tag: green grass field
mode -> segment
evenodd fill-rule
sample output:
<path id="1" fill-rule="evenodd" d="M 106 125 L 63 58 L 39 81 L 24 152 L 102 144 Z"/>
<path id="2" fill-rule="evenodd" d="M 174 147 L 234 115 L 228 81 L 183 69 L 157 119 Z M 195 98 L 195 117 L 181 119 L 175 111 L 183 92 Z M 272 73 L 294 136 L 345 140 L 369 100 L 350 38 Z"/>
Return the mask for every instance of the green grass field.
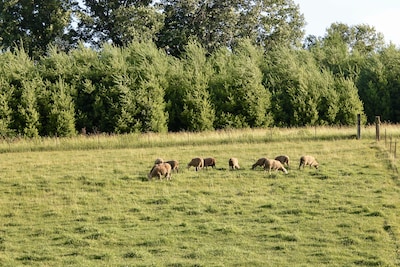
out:
<path id="1" fill-rule="evenodd" d="M 0 266 L 400 266 L 400 180 L 397 170 L 398 160 L 394 158 L 385 141 L 375 142 L 374 129 L 363 129 L 363 139 L 354 139 L 354 129 L 308 128 L 302 129 L 266 129 L 222 132 L 79 137 L 67 139 L 7 140 L 0 144 Z M 156 157 L 178 160 L 181 164 L 180 172 L 172 174 L 172 181 L 147 180 L 147 175 Z M 289 174 L 277 173 L 270 175 L 261 169 L 251 170 L 251 165 L 260 157 L 272 157 L 286 153 L 291 159 Z M 184 166 L 195 156 L 214 156 L 217 160 L 216 168 L 197 172 Z M 320 169 L 298 170 L 298 161 L 302 154 L 314 155 L 320 163 Z M 242 170 L 228 171 L 228 158 L 238 157 Z M 400 128 L 393 126 L 387 130 L 393 140 L 400 139 Z"/>

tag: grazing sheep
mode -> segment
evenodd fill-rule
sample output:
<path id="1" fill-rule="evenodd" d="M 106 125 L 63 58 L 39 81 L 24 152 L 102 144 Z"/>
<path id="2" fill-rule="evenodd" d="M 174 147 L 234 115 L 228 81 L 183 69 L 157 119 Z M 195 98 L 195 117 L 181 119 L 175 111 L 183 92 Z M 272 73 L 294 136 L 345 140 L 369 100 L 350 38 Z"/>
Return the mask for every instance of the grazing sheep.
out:
<path id="1" fill-rule="evenodd" d="M 317 170 L 319 166 L 319 164 L 313 156 L 305 155 L 306 156 L 301 156 L 300 160 L 299 169 L 302 167 L 303 167 L 303 170 L 305 166 L 315 167 Z"/>
<path id="2" fill-rule="evenodd" d="M 279 170 L 287 174 L 288 172 L 284 167 L 282 163 L 280 161 L 272 159 L 267 159 L 266 163 L 265 164 L 264 169 L 269 171 L 270 175 L 272 170 L 275 171 L 279 171 Z"/>
<path id="3" fill-rule="evenodd" d="M 239 162 L 238 164 L 238 159 L 236 158 L 230 158 L 228 164 L 229 162 L 229 168 L 233 170 L 238 169 L 240 169 Z"/>
<path id="4" fill-rule="evenodd" d="M 196 172 L 197 171 L 202 168 L 204 167 L 204 162 L 203 158 L 199 158 L 200 157 L 196 158 L 193 158 L 188 164 L 187 166 L 188 170 L 191 166 L 195 167 Z"/>
<path id="5" fill-rule="evenodd" d="M 288 168 L 289 166 L 289 157 L 286 155 L 282 155 L 278 156 L 274 159 L 280 161 L 283 165 L 287 165 Z"/>
<path id="6" fill-rule="evenodd" d="M 204 163 L 203 167 L 209 168 L 207 167 L 210 166 L 213 168 L 214 168 L 216 164 L 216 162 L 215 158 L 211 157 L 209 158 L 204 158 Z"/>
<path id="7" fill-rule="evenodd" d="M 264 158 L 259 158 L 256 163 L 252 165 L 252 169 L 254 170 L 257 166 L 264 167 L 265 167 L 265 166 L 267 159 L 268 158 L 262 157 Z"/>
<path id="8" fill-rule="evenodd" d="M 165 161 L 161 158 L 157 158 L 154 163 L 155 164 L 159 164 L 164 162 Z"/>
<path id="9" fill-rule="evenodd" d="M 153 166 L 153 167 L 148 175 L 148 179 L 151 180 L 153 176 L 154 177 L 158 177 L 161 181 L 163 175 L 167 180 L 171 180 L 171 165 L 168 163 L 160 163 Z"/>
<path id="10" fill-rule="evenodd" d="M 178 173 L 179 166 L 179 162 L 175 160 L 169 160 L 171 161 L 166 161 L 167 164 L 168 162 L 171 166 L 173 172 L 174 170 Z"/>

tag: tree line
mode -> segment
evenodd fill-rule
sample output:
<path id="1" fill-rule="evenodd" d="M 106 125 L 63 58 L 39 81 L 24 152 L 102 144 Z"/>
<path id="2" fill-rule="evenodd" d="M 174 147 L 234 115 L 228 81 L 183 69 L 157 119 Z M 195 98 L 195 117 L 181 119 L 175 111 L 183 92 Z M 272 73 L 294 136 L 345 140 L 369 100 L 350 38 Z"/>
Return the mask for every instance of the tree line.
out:
<path id="1" fill-rule="evenodd" d="M 357 114 L 362 114 L 364 123 L 373 122 L 376 114 L 383 120 L 398 123 L 400 118 L 400 50 L 393 44 L 386 44 L 382 35 L 369 25 L 350 26 L 339 23 L 332 24 L 323 37 L 308 36 L 303 38 L 304 19 L 296 5 L 291 0 L 247 1 L 161 1 L 157 4 L 150 1 L 83 1 L 84 5 L 74 1 L 59 0 L 35 1 L 34 5 L 18 0 L 0 3 L 2 51 L 0 55 L 0 135 L 5 136 L 72 136 L 82 131 L 112 133 L 190 131 L 251 127 L 323 125 L 350 125 L 355 123 Z M 41 35 L 48 28 L 48 34 Z"/>

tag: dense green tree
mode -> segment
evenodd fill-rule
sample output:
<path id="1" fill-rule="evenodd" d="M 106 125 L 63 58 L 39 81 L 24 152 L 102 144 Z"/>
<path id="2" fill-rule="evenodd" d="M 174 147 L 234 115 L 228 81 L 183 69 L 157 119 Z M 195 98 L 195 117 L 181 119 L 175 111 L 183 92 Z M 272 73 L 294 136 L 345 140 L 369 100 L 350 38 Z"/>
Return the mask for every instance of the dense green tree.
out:
<path id="1" fill-rule="evenodd" d="M 299 5 L 296 5 L 293 0 L 263 0 L 255 1 L 247 0 L 245 1 L 249 14 L 255 14 L 256 23 L 252 25 L 252 34 L 247 37 L 255 36 L 258 43 L 262 45 L 268 50 L 277 46 L 282 46 L 301 47 L 301 41 L 304 35 L 304 30 L 305 22 L 303 14 L 300 13 Z M 245 12 L 244 16 L 242 16 L 247 27 L 251 24 L 248 19 L 254 20 Z M 244 29 L 243 33 L 246 33 L 248 29 Z"/>
<path id="2" fill-rule="evenodd" d="M 216 111 L 216 120 L 215 124 L 216 128 L 220 128 L 233 127 L 237 128 L 244 127 L 255 127 L 266 126 L 272 123 L 271 117 L 268 113 L 270 106 L 270 93 L 262 85 L 263 76 L 260 68 L 263 57 L 262 49 L 251 44 L 250 40 L 247 39 L 240 42 L 233 52 L 229 51 L 225 48 L 222 48 L 212 56 L 212 62 L 215 72 L 210 83 L 210 91 Z"/>
<path id="3" fill-rule="evenodd" d="M 185 76 L 184 65 L 182 61 L 176 58 L 169 59 L 170 60 L 168 69 L 166 75 L 168 83 L 166 90 L 165 98 L 166 104 L 166 108 L 168 112 L 169 117 L 168 124 L 168 129 L 171 131 L 180 131 L 185 130 L 186 124 L 183 120 L 182 115 L 183 108 L 184 104 L 184 100 L 185 92 L 186 88 L 190 86 Z"/>
<path id="4" fill-rule="evenodd" d="M 8 100 L 8 103 L 4 103 L 4 107 L 11 111 L 10 132 L 23 135 L 25 134 L 31 137 L 39 136 L 40 125 L 37 98 L 37 94 L 43 88 L 43 84 L 38 76 L 33 60 L 30 59 L 24 49 L 16 49 L 15 51 L 2 53 L 0 55 L 0 76 L 3 84 L 6 84 L 1 90 L 4 96 L 3 100 Z"/>
<path id="5" fill-rule="evenodd" d="M 382 33 L 376 31 L 375 27 L 364 24 L 360 24 L 352 26 L 342 23 L 334 23 L 327 29 L 327 33 L 324 39 L 328 41 L 331 37 L 336 38 L 338 35 L 342 41 L 346 43 L 351 51 L 357 50 L 359 52 L 363 54 L 367 54 L 382 49 L 384 44 L 384 37 Z"/>
<path id="6" fill-rule="evenodd" d="M 165 99 L 164 101 L 166 83 L 167 59 L 165 53 L 156 48 L 154 44 L 150 42 L 143 43 L 133 42 L 126 49 L 127 56 L 126 63 L 129 66 L 126 73 L 115 74 L 116 78 L 116 89 L 119 93 L 118 104 L 118 112 L 116 130 L 118 132 L 167 132 L 167 117 Z"/>
<path id="7" fill-rule="evenodd" d="M 73 136 L 76 134 L 75 121 L 75 106 L 71 95 L 72 89 L 60 78 L 58 81 L 50 86 L 51 95 L 50 98 L 50 107 L 48 129 L 48 135 L 65 136 Z"/>
<path id="8" fill-rule="evenodd" d="M 380 54 L 381 60 L 385 67 L 385 75 L 388 82 L 387 83 L 386 90 L 389 91 L 390 97 L 390 116 L 386 121 L 396 122 L 396 123 L 400 122 L 400 49 L 395 47 L 394 45 L 390 45 L 390 46 L 383 50 Z"/>
<path id="9" fill-rule="evenodd" d="M 280 126 L 313 125 L 318 119 L 318 101 L 319 95 L 316 93 L 315 88 L 307 88 L 311 82 L 309 79 L 310 70 L 313 66 L 301 55 L 302 51 L 296 51 L 286 48 L 273 50 L 270 54 L 263 71 L 265 76 L 265 86 L 272 94 L 271 98 L 272 108 L 272 113 L 276 124 Z"/>
<path id="10" fill-rule="evenodd" d="M 208 91 L 208 85 L 212 71 L 211 67 L 206 57 L 206 51 L 201 45 L 195 42 L 189 42 L 184 58 L 184 67 L 186 79 L 185 84 L 186 86 L 183 100 L 184 106 L 183 105 L 182 120 L 187 126 L 187 130 L 194 131 L 201 131 L 213 129 L 213 125 L 215 118 L 215 111 L 211 104 L 210 95 Z"/>
<path id="11" fill-rule="evenodd" d="M 170 54 L 177 56 L 181 54 L 185 45 L 193 38 L 197 40 L 211 53 L 221 47 L 233 48 L 240 39 L 247 38 L 268 48 L 278 45 L 300 45 L 300 41 L 304 34 L 303 29 L 305 24 L 303 16 L 299 13 L 299 7 L 290 0 L 264 0 L 250 1 L 246 0 L 224 1 L 202 1 L 192 0 L 188 1 L 170 0 L 161 1 L 165 17 L 164 26 L 158 37 L 158 45 L 167 49 Z"/>
<path id="12" fill-rule="evenodd" d="M 104 0 L 100 1 L 94 0 L 83 0 L 83 7 L 78 15 L 78 25 L 77 30 L 81 39 L 97 48 L 101 47 L 105 43 L 111 43 L 117 46 L 123 46 L 127 45 L 132 41 L 141 41 L 152 40 L 162 25 L 162 15 L 152 4 L 152 0 Z"/>
<path id="13" fill-rule="evenodd" d="M 371 123 L 375 121 L 375 116 L 378 115 L 382 116 L 382 120 L 388 120 L 390 116 L 390 95 L 388 90 L 386 90 L 387 82 L 387 78 L 385 74 L 385 67 L 381 61 L 378 55 L 374 55 L 368 59 L 366 63 L 362 69 L 359 77 L 357 81 L 357 85 L 360 97 L 364 103 L 365 111 L 367 117 L 367 121 Z"/>
<path id="14" fill-rule="evenodd" d="M 38 108 L 37 94 L 37 90 L 44 88 L 43 83 L 40 79 L 36 79 L 28 81 L 22 81 L 22 93 L 18 107 L 18 117 L 19 127 L 18 132 L 28 137 L 38 137 L 41 125 L 40 124 L 40 116 Z"/>
<path id="15" fill-rule="evenodd" d="M 4 78 L 0 77 L 0 137 L 7 137 L 12 135 L 12 128 L 11 124 L 12 120 L 12 110 L 10 106 L 11 101 L 13 93 L 13 87 L 8 84 L 8 82 L 6 82 Z"/>
<path id="16" fill-rule="evenodd" d="M 375 120 L 375 116 L 381 116 L 381 120 L 385 121 L 398 122 L 400 121 L 400 73 L 400 50 L 391 45 L 379 53 L 369 57 L 361 70 L 360 76 L 357 81 L 357 85 L 360 97 L 363 101 L 368 122 L 373 123 Z"/>
<path id="17" fill-rule="evenodd" d="M 121 74 L 120 70 L 124 68 L 124 63 L 118 55 L 118 49 L 109 49 L 110 46 L 106 45 L 98 52 L 81 44 L 79 47 L 70 53 L 70 59 L 74 65 L 72 76 L 72 84 L 75 89 L 75 93 L 73 94 L 76 112 L 76 121 L 77 129 L 80 130 L 85 128 L 88 133 L 96 132 L 113 132 L 115 124 L 115 117 L 117 113 L 117 108 L 119 95 L 115 87 L 115 74 Z"/>
<path id="18" fill-rule="evenodd" d="M 72 20 L 71 14 L 73 5 L 75 1 L 71 0 L 16 0 L 6 1 L 2 0 L 0 4 L 0 44 L 3 48 L 13 50 L 17 47 L 26 49 L 31 57 L 37 58 L 45 53 L 49 44 L 60 44 L 65 42 L 64 38 L 71 24 Z"/>
<path id="19" fill-rule="evenodd" d="M 168 111 L 170 115 L 170 120 L 175 120 L 171 124 L 171 130 L 178 130 L 201 131 L 213 129 L 213 125 L 215 118 L 215 112 L 212 106 L 210 96 L 208 89 L 209 81 L 212 74 L 212 68 L 206 56 L 207 52 L 198 42 L 191 41 L 186 47 L 184 56 L 180 61 L 176 61 L 168 75 L 169 79 L 169 85 L 167 91 L 166 98 L 168 105 Z"/>
<path id="20" fill-rule="evenodd" d="M 338 104 L 339 98 L 339 94 L 335 87 L 335 83 L 334 76 L 328 71 L 324 70 L 320 73 L 317 67 L 312 69 L 313 74 L 309 77 L 316 80 L 312 83 L 315 85 L 315 89 L 318 90 L 320 95 L 317 108 L 318 112 L 318 125 L 333 125 L 337 124 L 337 116 L 339 112 L 340 107 Z"/>
<path id="21" fill-rule="evenodd" d="M 316 62 L 312 53 L 305 51 L 293 50 L 287 49 L 279 49 L 270 54 L 268 59 L 264 68 L 265 81 L 265 85 L 272 93 L 272 113 L 274 117 L 276 125 L 285 126 L 298 126 L 324 124 L 334 125 L 335 124 L 347 124 L 352 123 L 356 112 L 362 113 L 362 104 L 358 96 L 356 88 L 351 80 L 342 79 L 338 79 L 330 72 L 326 70 L 321 70 Z"/>
<path id="22" fill-rule="evenodd" d="M 338 104 L 339 107 L 338 112 L 336 119 L 336 124 L 343 125 L 354 125 L 357 121 L 357 114 L 364 116 L 363 105 L 358 94 L 358 91 L 352 79 L 347 79 L 343 78 L 336 78 L 335 87 L 339 95 Z"/>
<path id="23" fill-rule="evenodd" d="M 341 23 L 333 23 L 327 30 L 327 34 L 323 37 L 315 38 L 309 37 L 304 45 L 308 50 L 312 52 L 321 69 L 326 69 L 332 72 L 337 77 L 341 77 L 353 79 L 355 81 L 359 74 L 361 69 L 365 63 L 366 58 L 383 49 L 383 35 L 375 30 L 374 28 L 364 24 L 351 26 Z"/>

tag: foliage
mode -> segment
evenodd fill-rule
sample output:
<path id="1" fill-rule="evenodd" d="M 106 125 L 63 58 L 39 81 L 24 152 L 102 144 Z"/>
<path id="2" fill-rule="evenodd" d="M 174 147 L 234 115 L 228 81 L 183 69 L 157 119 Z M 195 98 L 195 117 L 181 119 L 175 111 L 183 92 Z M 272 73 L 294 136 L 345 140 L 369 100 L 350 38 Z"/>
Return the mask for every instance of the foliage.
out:
<path id="1" fill-rule="evenodd" d="M 262 86 L 263 76 L 260 68 L 263 58 L 261 49 L 251 44 L 250 40 L 246 39 L 241 41 L 232 52 L 225 49 L 219 50 L 212 59 L 215 74 L 210 84 L 210 90 L 214 104 L 216 108 L 216 128 L 227 128 L 260 127 L 272 124 L 269 114 L 270 104 L 270 92 Z"/>
<path id="2" fill-rule="evenodd" d="M 182 121 L 184 125 L 186 125 L 185 129 L 192 131 L 201 131 L 213 129 L 213 123 L 215 119 L 215 115 L 214 110 L 211 104 L 209 91 L 207 91 L 208 85 L 212 71 L 211 67 L 206 57 L 206 51 L 198 42 L 190 42 L 186 48 L 185 59 L 183 66 L 184 73 L 183 80 L 183 98 Z"/>
<path id="3" fill-rule="evenodd" d="M 171 54 L 177 56 L 181 55 L 184 51 L 184 47 L 191 40 L 195 38 L 210 54 L 220 48 L 232 48 L 238 43 L 240 39 L 247 38 L 267 49 L 279 45 L 299 45 L 301 39 L 303 36 L 304 17 L 300 14 L 298 7 L 290 0 L 268 1 L 264 0 L 252 1 L 241 0 L 229 1 L 199 1 L 193 0 L 187 1 L 165 0 L 160 2 L 162 3 L 162 9 L 165 15 L 164 26 L 158 35 L 158 45 L 164 48 Z"/>
<path id="4" fill-rule="evenodd" d="M 73 90 L 66 85 L 64 81 L 60 77 L 60 80 L 52 86 L 50 94 L 50 106 L 48 132 L 50 135 L 70 137 L 76 135 L 75 122 L 75 108 L 73 100 L 70 94 Z"/>
<path id="5" fill-rule="evenodd" d="M 130 65 L 125 74 L 123 72 L 116 76 L 117 91 L 119 92 L 119 98 L 118 100 L 121 104 L 120 116 L 116 128 L 116 132 L 127 132 L 134 131 L 145 132 L 149 131 L 162 132 L 167 132 L 167 115 L 165 109 L 164 95 L 165 95 L 164 87 L 166 86 L 165 74 L 167 67 L 167 61 L 164 53 L 159 50 L 151 43 L 142 43 L 134 42 L 127 48 L 127 52 L 126 64 Z"/>
<path id="6" fill-rule="evenodd" d="M 368 54 L 382 49 L 384 44 L 384 38 L 382 34 L 376 31 L 374 27 L 364 24 L 360 24 L 353 26 L 349 26 L 345 24 L 341 23 L 334 23 L 327 29 L 327 33 L 324 39 L 328 40 L 332 38 L 339 37 L 342 41 L 348 45 L 350 51 L 357 51 L 363 54 Z"/>
<path id="7" fill-rule="evenodd" d="M 12 133 L 12 125 L 11 127 L 12 119 L 12 110 L 10 106 L 11 101 L 13 93 L 13 87 L 9 86 L 9 84 L 2 78 L 0 78 L 0 137 L 7 137 L 11 135 Z"/>
<path id="8" fill-rule="evenodd" d="M 299 43 L 303 35 L 304 19 L 297 6 L 292 0 L 178 1 L 121 0 L 97 1 L 54 0 L 28 5 L 25 0 L 13 0 L 0 2 L 1 30 L 11 33 L 1 35 L 3 47 L 0 56 L 0 136 L 71 136 L 77 133 L 133 133 L 179 131 L 205 131 L 214 129 L 279 126 L 336 125 L 353 125 L 358 113 L 370 124 L 379 114 L 383 121 L 399 122 L 399 49 L 392 45 L 384 46 L 383 36 L 370 25 L 349 26 L 341 23 L 333 23 L 324 37 L 308 36 L 302 49 Z"/>
<path id="9" fill-rule="evenodd" d="M 274 117 L 274 121 L 279 125 L 284 126 L 324 124 L 337 122 L 336 117 L 338 111 L 337 102 L 338 98 L 334 84 L 334 78 L 326 71 L 322 72 L 318 69 L 311 54 L 306 51 L 297 51 L 293 52 L 288 49 L 279 49 L 270 54 L 270 60 L 265 64 L 264 71 L 266 77 L 265 81 L 265 85 L 272 93 L 272 113 Z"/>
<path id="10" fill-rule="evenodd" d="M 66 0 L 40 0 L 33 2 L 29 0 L 13 0 L 11 1 L 0 1 L 0 46 L 4 49 L 14 50 L 19 48 L 25 48 L 30 57 L 38 58 L 46 53 L 48 44 L 61 44 L 66 41 L 70 40 L 63 40 L 65 33 L 72 21 L 71 17 L 72 7 L 71 8 L 72 1 Z"/>
<path id="11" fill-rule="evenodd" d="M 359 79 L 357 80 L 360 96 L 363 101 L 368 121 L 373 123 L 376 115 L 380 115 L 382 120 L 397 122 L 400 114 L 399 104 L 399 98 L 400 94 L 399 87 L 400 82 L 399 78 L 400 72 L 399 66 L 400 60 L 400 51 L 393 46 L 384 49 L 378 54 L 369 57 L 361 71 Z"/>
<path id="12" fill-rule="evenodd" d="M 132 41 L 152 40 L 155 34 L 162 25 L 162 16 L 154 7 L 150 6 L 151 1 L 147 0 L 130 0 L 126 1 L 118 0 L 105 1 L 83 0 L 83 6 L 77 14 L 78 19 L 78 24 L 77 31 L 81 40 L 91 44 L 97 48 L 101 47 L 104 43 L 111 43 L 117 46 L 126 46 Z"/>

